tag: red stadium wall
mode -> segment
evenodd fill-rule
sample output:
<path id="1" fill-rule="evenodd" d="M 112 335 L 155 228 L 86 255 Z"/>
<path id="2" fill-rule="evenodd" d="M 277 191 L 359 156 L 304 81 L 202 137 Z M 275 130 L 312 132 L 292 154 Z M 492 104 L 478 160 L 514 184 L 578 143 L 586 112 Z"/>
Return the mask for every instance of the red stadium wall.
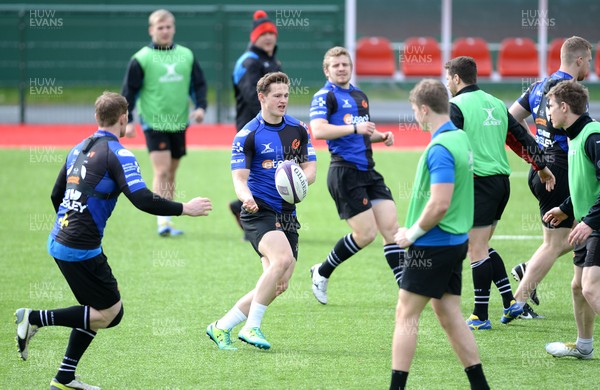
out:
<path id="1" fill-rule="evenodd" d="M 14 148 L 36 146 L 52 146 L 70 148 L 94 132 L 97 127 L 93 124 L 69 124 L 63 125 L 57 124 L 49 125 L 0 125 L 0 148 Z M 229 149 L 235 134 L 235 129 L 233 125 L 193 125 L 188 128 L 187 137 L 187 144 L 191 148 Z M 421 131 L 416 124 L 401 124 L 397 125 L 382 125 L 377 127 L 380 132 L 393 131 L 395 139 L 394 149 L 420 149 L 425 147 L 429 141 L 430 137 L 429 133 Z M 139 126 L 137 137 L 132 139 L 124 138 L 120 141 L 127 147 L 145 147 L 145 139 Z M 324 140 L 313 140 L 314 147 L 321 149 L 327 148 Z M 378 149 L 386 147 L 381 143 L 377 143 L 372 146 Z"/>

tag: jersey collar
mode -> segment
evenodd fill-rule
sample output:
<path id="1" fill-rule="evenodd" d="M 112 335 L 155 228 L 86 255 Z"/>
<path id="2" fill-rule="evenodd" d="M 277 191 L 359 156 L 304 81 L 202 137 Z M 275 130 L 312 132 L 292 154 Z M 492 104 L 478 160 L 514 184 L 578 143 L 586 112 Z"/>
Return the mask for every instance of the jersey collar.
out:
<path id="1" fill-rule="evenodd" d="M 433 139 L 443 132 L 454 130 L 458 130 L 458 128 L 454 125 L 452 121 L 448 121 L 446 122 L 436 130 L 432 136 L 432 140 Z"/>
<path id="2" fill-rule="evenodd" d="M 336 90 L 336 89 L 343 92 L 350 92 L 356 89 L 351 83 L 349 89 L 345 89 L 333 83 L 328 80 L 325 85 L 325 88 Z"/>
<path id="3" fill-rule="evenodd" d="M 573 79 L 573 76 L 565 72 L 558 70 L 551 75 L 551 78 L 557 79 L 561 79 L 568 80 Z"/>
<path id="4" fill-rule="evenodd" d="M 115 138 L 117 141 L 118 139 L 118 137 L 114 134 L 108 131 L 102 129 L 98 129 L 94 134 L 95 137 L 99 137 L 108 136 Z"/>

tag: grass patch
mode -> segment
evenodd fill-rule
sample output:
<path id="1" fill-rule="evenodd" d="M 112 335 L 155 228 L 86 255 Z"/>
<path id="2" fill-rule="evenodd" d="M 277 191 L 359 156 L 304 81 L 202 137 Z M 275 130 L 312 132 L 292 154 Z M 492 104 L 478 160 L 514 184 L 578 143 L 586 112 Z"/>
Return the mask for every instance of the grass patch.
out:
<path id="1" fill-rule="evenodd" d="M 317 261 L 322 261 L 337 240 L 349 230 L 339 219 L 326 188 L 328 154 L 319 151 L 319 169 L 317 183 L 311 187 L 307 199 L 299 205 L 300 233 L 300 256 L 289 290 L 268 308 L 262 327 L 273 347 L 269 352 L 259 351 L 238 342 L 239 351 L 219 351 L 204 333 L 207 325 L 224 314 L 242 294 L 252 289 L 262 269 L 250 244 L 241 241 L 242 234 L 228 210 L 228 202 L 234 198 L 227 151 L 195 150 L 183 160 L 178 178 L 177 197 L 186 200 L 194 196 L 209 196 L 215 207 L 210 217 L 175 219 L 177 226 L 186 232 L 182 237 L 163 239 L 156 236 L 155 217 L 137 211 L 123 195 L 107 225 L 104 248 L 119 283 L 126 316 L 118 327 L 100 331 L 77 369 L 83 380 L 110 389 L 178 388 L 183 389 L 356 389 L 389 387 L 392 336 L 397 287 L 387 266 L 379 239 L 338 269 L 330 282 L 328 306 L 319 305 L 312 295 L 308 269 Z M 0 234 L 4 250 L 0 262 L 3 274 L 0 304 L 0 337 L 5 345 L 0 351 L 0 389 L 19 388 L 46 388 L 61 362 L 70 330 L 63 328 L 43 328 L 31 343 L 29 361 L 20 361 L 13 346 L 14 330 L 12 315 L 17 307 L 48 309 L 77 304 L 53 260 L 46 253 L 45 242 L 54 220 L 50 191 L 67 151 L 54 148 L 34 148 L 21 150 L 3 150 L 0 154 L 3 173 L 0 177 L 4 224 L 0 224 Z M 516 321 L 506 326 L 500 324 L 501 300 L 495 288 L 489 305 L 494 330 L 475 334 L 491 388 L 560 388 L 588 388 L 593 381 L 595 361 L 587 362 L 552 358 L 544 352 L 545 343 L 559 340 L 574 341 L 576 334 L 569 287 L 573 271 L 569 254 L 560 259 L 539 287 L 543 320 Z M 408 383 L 411 388 L 434 389 L 468 388 L 468 382 L 429 306 L 422 316 L 417 350 Z M 541 236 L 537 204 L 527 188 L 527 165 L 511 155 L 513 170 L 511 200 L 495 234 Z M 419 152 L 376 151 L 377 170 L 383 174 L 397 201 L 399 221 L 403 222 Z M 508 268 L 529 258 L 541 241 L 535 237 L 527 240 L 492 240 L 493 246 L 503 257 Z M 464 263 L 462 315 L 469 316 L 473 301 L 471 271 Z M 144 177 L 150 184 L 152 172 L 146 151 L 136 151 Z M 519 379 L 506 382 L 520 371 Z"/>

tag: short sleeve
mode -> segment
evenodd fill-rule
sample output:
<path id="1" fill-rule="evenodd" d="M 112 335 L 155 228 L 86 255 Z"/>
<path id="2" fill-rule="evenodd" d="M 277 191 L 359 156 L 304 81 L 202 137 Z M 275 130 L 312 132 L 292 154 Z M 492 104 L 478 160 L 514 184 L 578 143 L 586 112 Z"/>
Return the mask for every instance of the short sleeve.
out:
<path id="1" fill-rule="evenodd" d="M 453 183 L 455 182 L 454 167 L 454 159 L 451 153 L 446 148 L 441 145 L 434 145 L 429 150 L 427 162 L 429 168 L 431 180 L 430 184 Z"/>
<path id="2" fill-rule="evenodd" d="M 233 141 L 232 147 L 231 164 L 231 170 L 244 169 L 250 169 L 254 152 L 254 144 L 252 141 L 254 132 L 247 129 L 242 129 L 237 134 Z"/>

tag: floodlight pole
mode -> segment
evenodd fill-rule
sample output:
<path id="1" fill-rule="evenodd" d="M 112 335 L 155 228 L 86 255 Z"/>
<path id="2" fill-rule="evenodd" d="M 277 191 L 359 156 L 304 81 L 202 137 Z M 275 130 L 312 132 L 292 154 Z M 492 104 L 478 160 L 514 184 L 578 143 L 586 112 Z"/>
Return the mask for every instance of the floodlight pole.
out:
<path id="1" fill-rule="evenodd" d="M 446 64 L 450 59 L 451 51 L 452 27 L 452 0 L 442 0 L 441 5 L 442 9 L 441 16 L 441 32 L 442 54 L 442 65 Z M 445 70 L 442 66 L 441 75 L 441 79 L 444 84 L 445 82 Z"/>
<path id="2" fill-rule="evenodd" d="M 548 0 L 539 0 L 538 7 L 538 39 L 539 61 L 539 69 L 538 73 L 540 78 L 546 77 L 547 62 L 547 58 L 548 38 L 547 33 L 549 21 L 550 21 L 548 11 Z"/>
<path id="3" fill-rule="evenodd" d="M 356 48 L 356 0 L 345 0 L 345 47 L 349 52 L 355 64 L 356 62 L 356 58 L 355 54 Z M 353 66 L 351 79 L 351 83 L 355 85 L 356 74 L 355 73 L 355 66 Z"/>

